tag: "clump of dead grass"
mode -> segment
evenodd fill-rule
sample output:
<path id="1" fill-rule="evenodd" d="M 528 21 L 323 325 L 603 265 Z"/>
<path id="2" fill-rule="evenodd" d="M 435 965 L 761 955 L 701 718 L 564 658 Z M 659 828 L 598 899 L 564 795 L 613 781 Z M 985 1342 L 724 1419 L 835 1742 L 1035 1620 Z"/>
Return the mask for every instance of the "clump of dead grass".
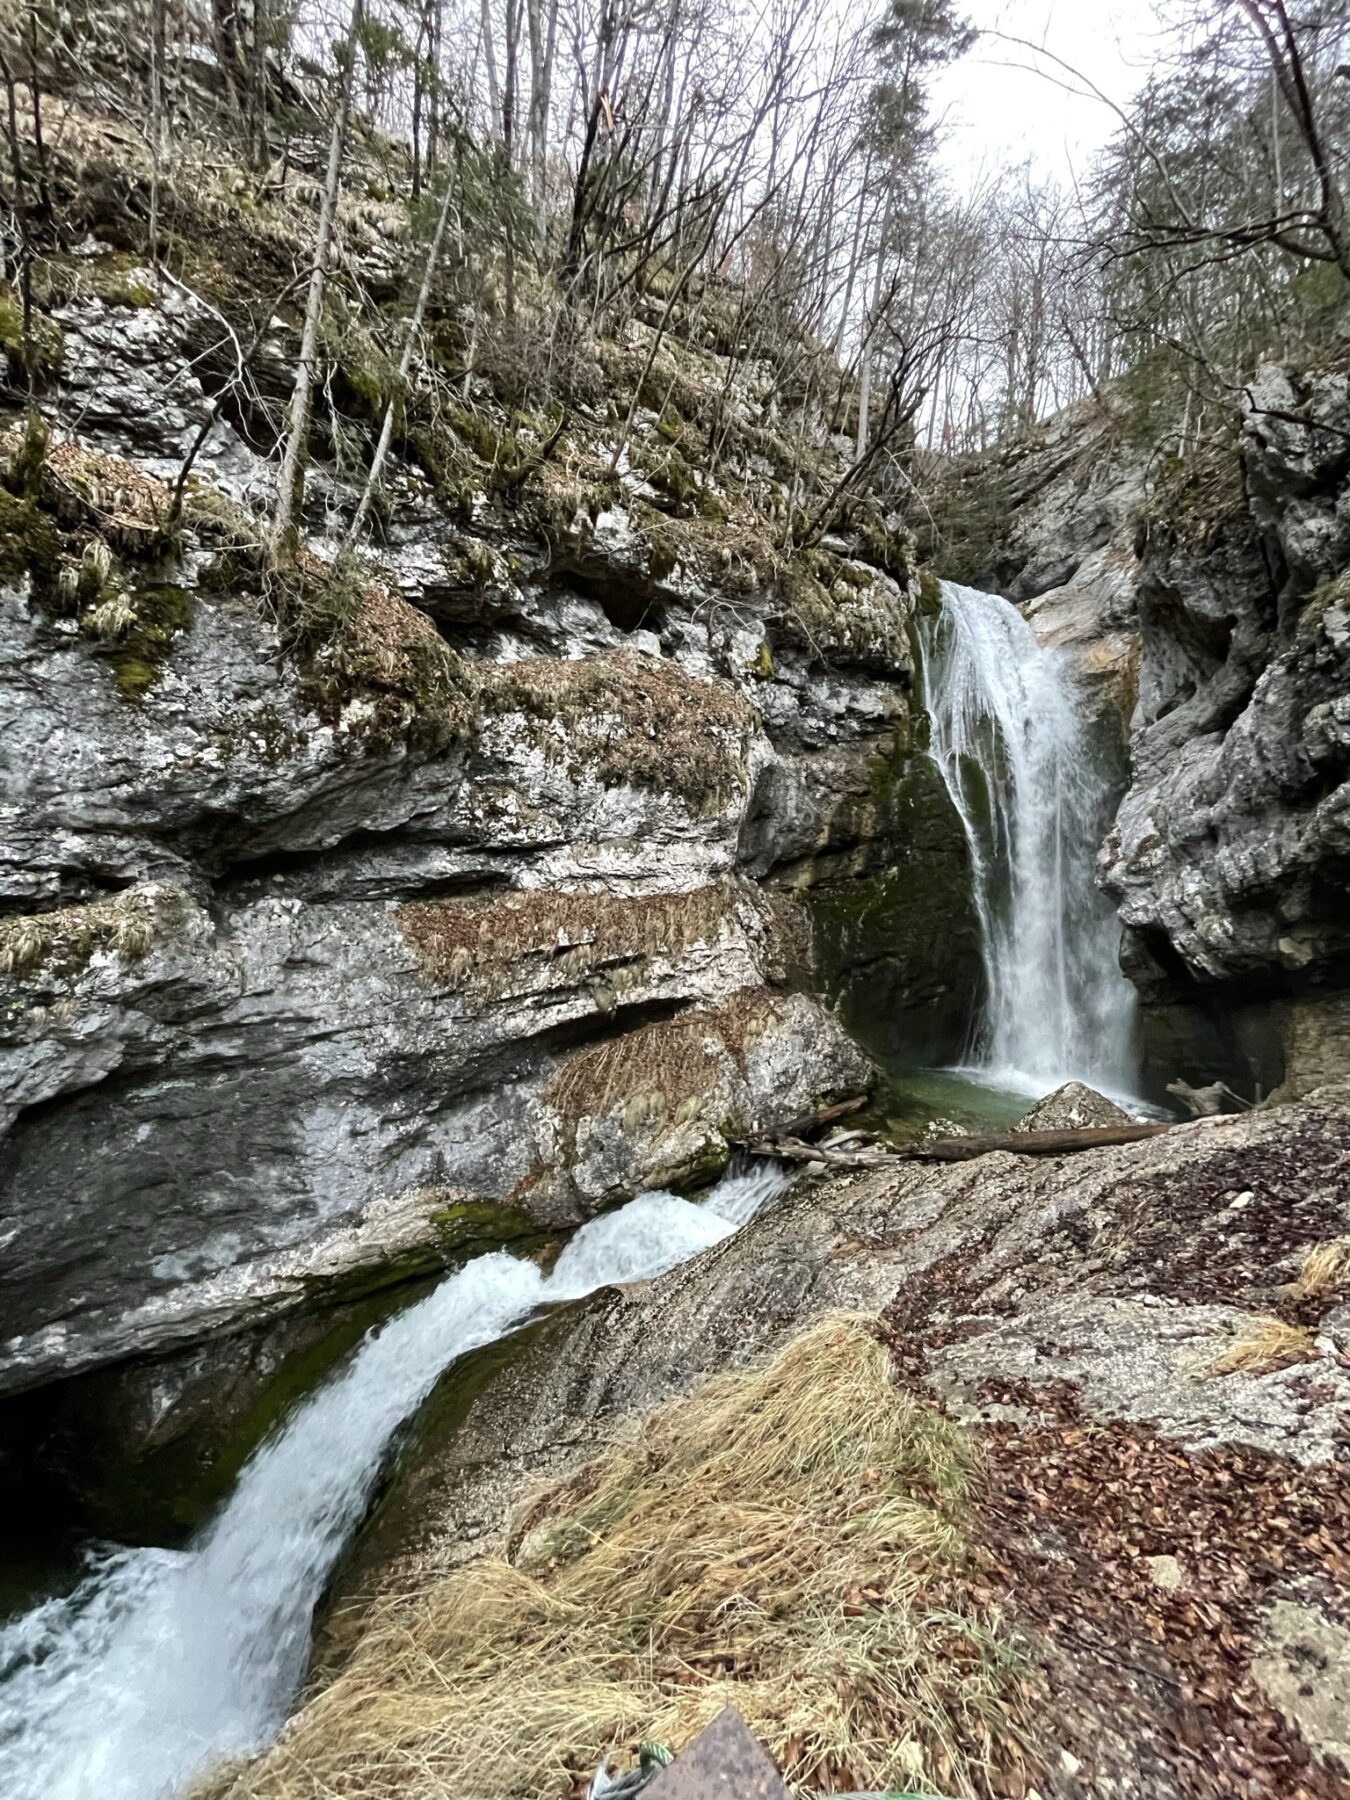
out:
<path id="1" fill-rule="evenodd" d="M 1230 1344 L 1202 1372 L 1210 1377 L 1239 1373 L 1259 1375 L 1273 1372 L 1309 1359 L 1315 1354 L 1312 1332 L 1301 1326 L 1291 1324 L 1273 1315 L 1254 1315 Z"/>
<path id="2" fill-rule="evenodd" d="M 1300 1301 L 1325 1302 L 1334 1299 L 1342 1287 L 1350 1283 L 1350 1236 L 1343 1236 L 1312 1246 L 1304 1257 L 1297 1277 L 1290 1290 L 1292 1297 Z"/>
<path id="3" fill-rule="evenodd" d="M 483 666 L 478 672 L 479 698 L 485 719 L 517 714 L 533 727 L 535 738 L 546 751 L 580 769 L 591 766 L 605 785 L 627 784 L 680 796 L 698 809 L 714 810 L 746 783 L 745 758 L 757 721 L 753 708 L 733 690 L 689 675 L 668 661 L 620 652 L 577 659 L 541 657 Z"/>
<path id="4" fill-rule="evenodd" d="M 974 1451 L 960 1427 L 892 1384 L 887 1350 L 865 1318 L 836 1315 L 804 1333 L 764 1366 L 719 1377 L 646 1420 L 633 1440 L 537 1498 L 516 1521 L 506 1558 L 486 1558 L 379 1612 L 350 1664 L 258 1764 L 215 1785 L 217 1800 L 311 1800 L 340 1793 L 403 1800 L 561 1800 L 602 1756 L 650 1737 L 680 1747 L 731 1702 L 768 1746 L 790 1784 L 806 1791 L 952 1789 L 987 1794 L 998 1766 L 1021 1759 L 1022 1719 L 1017 1666 L 990 1607 L 972 1596 L 979 1567 L 964 1530 Z"/>
<path id="5" fill-rule="evenodd" d="M 171 905 L 165 891 L 151 884 L 103 900 L 29 916 L 17 916 L 0 920 L 0 973 L 18 978 L 72 979 L 83 971 L 97 952 L 111 952 L 128 965 L 144 959 L 164 928 Z"/>
<path id="6" fill-rule="evenodd" d="M 646 896 L 618 896 L 605 892 L 526 891 L 478 901 L 450 898 L 400 905 L 395 916 L 425 972 L 437 981 L 495 998 L 512 985 L 537 978 L 563 987 L 593 980 L 601 970 L 612 991 L 619 991 L 656 956 L 676 957 L 697 942 L 715 945 L 734 914 L 735 894 L 727 883 L 715 883 L 695 890 Z"/>
<path id="7" fill-rule="evenodd" d="M 468 735 L 475 717 L 471 677 L 466 665 L 441 637 L 430 619 L 387 586 L 374 571 L 354 557 L 341 557 L 331 564 L 303 546 L 293 571 L 269 576 L 268 593 L 285 641 L 305 671 L 308 690 L 323 715 L 374 741 L 398 741 L 411 734 L 439 749 Z"/>
<path id="8" fill-rule="evenodd" d="M 737 1064 L 743 1069 L 746 1048 L 770 1026 L 779 1009 L 770 989 L 758 987 L 733 995 L 724 1008 L 697 1008 L 617 1036 L 571 1057 L 545 1091 L 545 1101 L 558 1113 L 565 1142 L 574 1148 L 581 1122 L 619 1112 L 626 1136 L 645 1128 L 682 1125 L 725 1102 L 725 1079 Z"/>

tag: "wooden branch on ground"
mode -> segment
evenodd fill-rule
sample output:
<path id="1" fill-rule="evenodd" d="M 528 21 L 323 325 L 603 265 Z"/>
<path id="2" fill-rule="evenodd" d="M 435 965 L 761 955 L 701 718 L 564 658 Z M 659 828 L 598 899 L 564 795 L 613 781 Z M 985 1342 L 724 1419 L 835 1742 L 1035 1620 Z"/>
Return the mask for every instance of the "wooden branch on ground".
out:
<path id="1" fill-rule="evenodd" d="M 940 1138 L 914 1144 L 900 1151 L 869 1148 L 845 1152 L 803 1142 L 799 1136 L 751 1143 L 751 1152 L 790 1161 L 822 1163 L 832 1167 L 861 1170 L 893 1166 L 914 1161 L 960 1162 L 1000 1151 L 1023 1155 L 1055 1155 L 1146 1140 L 1172 1129 L 1175 1121 L 1126 1125 Z"/>
<path id="2" fill-rule="evenodd" d="M 769 1141 L 809 1138 L 817 1131 L 837 1121 L 861 1111 L 868 1103 L 868 1095 L 861 1094 L 834 1104 L 814 1113 L 799 1116 L 768 1134 Z"/>

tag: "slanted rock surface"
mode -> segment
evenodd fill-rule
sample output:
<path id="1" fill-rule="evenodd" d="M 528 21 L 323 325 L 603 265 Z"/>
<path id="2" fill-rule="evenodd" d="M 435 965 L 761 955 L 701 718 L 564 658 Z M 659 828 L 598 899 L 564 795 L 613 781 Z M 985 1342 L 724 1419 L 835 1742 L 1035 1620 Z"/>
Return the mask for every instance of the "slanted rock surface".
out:
<path id="1" fill-rule="evenodd" d="M 832 1308 L 860 1309 L 883 1320 L 897 1377 L 965 1422 L 981 1441 L 986 1469 L 983 1527 L 998 1590 L 1039 1685 L 1043 1732 L 1036 1786 L 1044 1796 L 1343 1795 L 1333 1739 L 1296 1710 L 1272 1663 L 1280 1603 L 1315 1589 L 1333 1620 L 1350 1599 L 1345 1545 L 1350 1349 L 1331 1294 L 1297 1286 L 1307 1252 L 1350 1229 L 1350 1090 L 1340 1086 L 1295 1107 L 1183 1125 L 1147 1142 L 1041 1161 L 1000 1154 L 941 1168 L 913 1167 L 824 1180 L 768 1211 L 735 1237 L 650 1285 L 602 1294 L 543 1323 L 503 1367 L 458 1371 L 425 1417 L 397 1482 L 349 1564 L 320 1649 L 321 1665 L 340 1662 L 372 1594 L 416 1593 L 440 1572 L 500 1543 L 504 1519 L 527 1486 L 597 1452 L 626 1419 L 724 1367 L 744 1365 Z M 1297 1354 L 1231 1356 L 1262 1321 L 1277 1313 L 1305 1328 Z"/>

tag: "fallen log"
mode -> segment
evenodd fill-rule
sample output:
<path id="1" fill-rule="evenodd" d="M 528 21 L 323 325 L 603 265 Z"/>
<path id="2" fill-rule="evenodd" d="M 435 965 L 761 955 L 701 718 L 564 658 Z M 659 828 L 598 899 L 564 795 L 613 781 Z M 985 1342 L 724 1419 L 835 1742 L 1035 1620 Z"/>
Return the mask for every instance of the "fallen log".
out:
<path id="1" fill-rule="evenodd" d="M 1055 1155 L 1146 1140 L 1174 1128 L 1175 1121 L 1167 1121 L 1037 1132 L 1020 1132 L 940 1138 L 913 1144 L 902 1150 L 865 1149 L 849 1152 L 832 1150 L 791 1137 L 754 1143 L 749 1147 L 756 1154 L 794 1161 L 823 1163 L 827 1166 L 854 1169 L 871 1169 L 915 1161 L 960 1162 L 1000 1151 L 1024 1155 Z"/>
<path id="2" fill-rule="evenodd" d="M 769 1132 L 765 1141 L 800 1140 L 810 1138 L 814 1133 L 839 1120 L 852 1115 L 866 1107 L 869 1098 L 865 1093 L 847 1099 L 824 1108 L 817 1112 L 800 1116 Z"/>
<path id="3" fill-rule="evenodd" d="M 1149 1139 L 1173 1128 L 1174 1121 L 1074 1128 L 1048 1131 L 1009 1132 L 991 1135 L 976 1135 L 942 1138 L 911 1146 L 905 1154 L 928 1160 L 959 1161 L 998 1151 L 1029 1155 L 1051 1155 L 1125 1144 Z"/>

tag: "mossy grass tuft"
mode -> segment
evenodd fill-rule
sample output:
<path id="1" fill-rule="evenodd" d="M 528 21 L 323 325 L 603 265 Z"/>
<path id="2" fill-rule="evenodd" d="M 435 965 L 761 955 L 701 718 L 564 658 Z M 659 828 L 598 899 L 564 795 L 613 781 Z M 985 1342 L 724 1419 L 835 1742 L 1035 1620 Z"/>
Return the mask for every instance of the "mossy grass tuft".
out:
<path id="1" fill-rule="evenodd" d="M 355 557 L 343 556 L 331 564 L 303 549 L 294 568 L 266 573 L 263 590 L 278 623 L 286 649 L 301 665 L 311 697 L 322 716 L 358 730 L 372 744 L 393 743 L 415 737 L 438 749 L 467 734 L 475 717 L 467 671 L 428 618 L 386 587 L 372 570 Z M 358 727 L 349 708 L 361 701 Z"/>

